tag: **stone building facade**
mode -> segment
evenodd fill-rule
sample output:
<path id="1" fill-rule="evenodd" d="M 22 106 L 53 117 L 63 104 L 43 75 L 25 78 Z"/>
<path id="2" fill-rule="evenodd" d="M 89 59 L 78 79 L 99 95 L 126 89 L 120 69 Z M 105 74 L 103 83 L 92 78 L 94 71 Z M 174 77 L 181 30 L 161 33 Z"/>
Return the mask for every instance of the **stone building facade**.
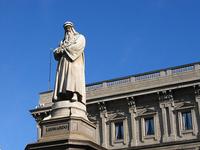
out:
<path id="1" fill-rule="evenodd" d="M 87 85 L 87 105 L 88 119 L 96 125 L 96 134 L 94 138 L 96 143 L 108 149 L 129 149 L 162 150 L 166 149 L 175 150 L 196 150 L 200 149 L 200 62 L 163 69 L 136 75 L 110 80 L 95 83 Z M 40 121 L 50 118 L 50 115 L 52 103 L 52 91 L 40 93 L 39 105 L 35 109 L 31 110 L 32 116 L 36 119 L 38 131 L 38 139 L 42 138 L 42 134 L 40 126 Z"/>

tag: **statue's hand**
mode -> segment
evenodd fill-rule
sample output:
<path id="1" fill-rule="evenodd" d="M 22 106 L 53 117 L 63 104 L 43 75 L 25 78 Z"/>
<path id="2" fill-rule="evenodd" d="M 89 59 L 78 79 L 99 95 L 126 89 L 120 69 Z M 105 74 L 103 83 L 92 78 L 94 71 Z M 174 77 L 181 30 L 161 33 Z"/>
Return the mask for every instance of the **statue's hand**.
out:
<path id="1" fill-rule="evenodd" d="M 62 44 L 63 46 L 63 41 L 60 41 L 59 48 Z"/>
<path id="2" fill-rule="evenodd" d="M 58 54 L 62 53 L 62 49 L 59 47 L 55 49 L 54 52 L 54 53 Z"/>

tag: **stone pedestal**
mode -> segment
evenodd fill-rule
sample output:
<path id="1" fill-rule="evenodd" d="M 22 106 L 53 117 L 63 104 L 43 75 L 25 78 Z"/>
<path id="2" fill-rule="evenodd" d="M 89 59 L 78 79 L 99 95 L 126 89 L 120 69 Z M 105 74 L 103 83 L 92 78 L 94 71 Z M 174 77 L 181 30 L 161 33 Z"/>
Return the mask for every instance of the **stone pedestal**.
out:
<path id="1" fill-rule="evenodd" d="M 70 116 L 71 117 L 54 118 L 47 120 L 41 122 L 40 124 L 42 132 L 41 136 L 42 137 L 38 140 L 41 141 L 57 140 L 65 138 L 71 139 L 86 140 L 94 141 L 95 143 L 95 131 L 96 127 L 90 122 L 80 117 L 76 117 Z"/>
<path id="2" fill-rule="evenodd" d="M 52 118 L 47 120 L 41 121 L 40 125 L 41 127 L 41 138 L 35 143 L 27 145 L 26 149 L 25 150 L 61 150 L 76 149 L 81 150 L 91 149 L 98 150 L 103 150 L 105 149 L 96 144 L 95 133 L 96 127 L 89 121 L 81 117 L 71 116 L 67 117 L 62 117 Z"/>
<path id="3" fill-rule="evenodd" d="M 39 124 L 41 133 L 38 139 L 38 142 L 31 144 L 27 145 L 26 149 L 24 150 L 71 150 L 69 149 L 78 150 L 102 150 L 106 149 L 102 147 L 97 144 L 96 143 L 96 127 L 93 123 L 88 120 L 86 113 L 86 106 L 83 104 L 79 102 L 61 101 L 57 101 L 59 102 L 55 102 L 52 106 L 51 117 L 42 120 Z"/>

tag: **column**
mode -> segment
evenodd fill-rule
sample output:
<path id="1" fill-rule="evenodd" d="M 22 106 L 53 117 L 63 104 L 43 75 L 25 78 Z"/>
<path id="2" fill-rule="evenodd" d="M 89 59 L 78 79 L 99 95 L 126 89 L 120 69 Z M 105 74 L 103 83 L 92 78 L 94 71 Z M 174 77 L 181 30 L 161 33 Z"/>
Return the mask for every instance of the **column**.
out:
<path id="1" fill-rule="evenodd" d="M 179 122 L 178 120 L 179 132 L 179 136 L 182 137 L 183 135 L 182 136 L 183 127 L 182 120 L 182 116 L 181 112 L 178 112 L 178 118 Z"/>
<path id="2" fill-rule="evenodd" d="M 143 117 L 140 117 L 141 126 L 140 131 L 141 129 L 141 142 L 144 142 L 145 132 L 145 121 Z"/>
<path id="3" fill-rule="evenodd" d="M 115 126 L 114 122 L 111 122 L 110 131 L 111 129 L 111 144 L 113 147 L 114 144 L 115 139 L 116 141 L 115 136 Z"/>
<path id="4" fill-rule="evenodd" d="M 155 127 L 153 128 L 157 128 L 155 130 L 155 140 L 158 140 L 158 135 L 159 137 L 158 132 L 159 132 L 157 127 L 159 122 L 158 117 L 159 119 L 158 114 L 157 112 L 154 117 L 154 125 Z"/>
<path id="5" fill-rule="evenodd" d="M 168 134 L 167 119 L 166 111 L 165 104 L 161 103 L 160 106 L 162 114 L 162 118 L 163 132 L 163 137 L 162 138 L 163 142 L 166 142 L 167 140 Z"/>
<path id="6" fill-rule="evenodd" d="M 200 116 L 200 85 L 196 85 L 195 87 L 194 85 L 195 95 L 195 100 L 197 104 L 197 111 L 198 109 L 197 116 L 195 117 L 199 118 Z M 199 133 L 200 127 L 200 120 L 198 119 L 197 118 L 198 129 L 197 130 L 197 134 L 199 137 L 200 139 L 200 131 Z"/>
<path id="7" fill-rule="evenodd" d="M 174 141 L 176 137 L 176 126 L 174 112 L 173 113 L 174 109 L 174 102 L 173 101 L 169 103 L 168 106 L 169 110 L 169 114 L 170 128 L 170 140 Z"/>
<path id="8" fill-rule="evenodd" d="M 193 109 L 191 109 L 192 121 L 193 135 L 197 135 L 198 133 L 198 129 L 196 127 L 197 122 L 196 121 L 197 119 L 195 114 L 195 110 Z"/>
<path id="9" fill-rule="evenodd" d="M 128 141 L 127 140 L 127 135 L 128 137 L 127 133 L 128 135 L 127 129 L 128 131 L 127 126 L 127 122 L 128 124 L 127 118 L 123 120 L 123 124 L 124 134 L 124 143 L 123 141 L 124 145 L 126 145 Z"/>
<path id="10" fill-rule="evenodd" d="M 100 135 L 99 124 L 100 123 L 97 119 L 96 126 L 96 139 L 98 144 L 100 145 L 100 137 L 99 139 Z"/>
<path id="11" fill-rule="evenodd" d="M 136 121 L 135 116 L 136 118 L 136 106 L 135 102 L 134 97 L 129 97 L 131 98 L 127 98 L 128 102 L 129 111 L 130 115 L 131 129 L 131 138 L 130 136 L 131 142 L 131 146 L 135 146 L 137 145 L 137 141 L 136 128 Z"/>
<path id="12" fill-rule="evenodd" d="M 106 124 L 107 118 L 107 112 L 106 107 L 104 102 L 100 102 L 99 104 L 98 102 L 99 107 L 101 122 L 101 126 L 102 128 L 101 129 L 102 137 L 100 137 L 101 139 L 101 145 L 106 148 L 107 146 L 107 140 L 108 142 L 107 135 L 107 128 Z"/>
<path id="13" fill-rule="evenodd" d="M 169 140 L 174 140 L 175 138 L 175 119 L 173 111 L 174 109 L 174 104 L 172 92 L 171 90 L 168 90 L 159 92 L 158 93 L 160 103 L 160 107 L 162 112 L 162 117 L 163 123 L 162 121 L 163 127 L 163 142 L 165 142 Z M 168 129 L 170 129 L 170 133 L 169 132 L 168 134 Z M 167 113 L 166 108 L 168 108 L 168 112 Z M 169 128 L 168 125 L 168 119 L 169 121 Z M 169 113 L 169 118 L 167 118 L 168 116 Z M 170 135 L 170 136 L 169 138 L 169 133 Z"/>

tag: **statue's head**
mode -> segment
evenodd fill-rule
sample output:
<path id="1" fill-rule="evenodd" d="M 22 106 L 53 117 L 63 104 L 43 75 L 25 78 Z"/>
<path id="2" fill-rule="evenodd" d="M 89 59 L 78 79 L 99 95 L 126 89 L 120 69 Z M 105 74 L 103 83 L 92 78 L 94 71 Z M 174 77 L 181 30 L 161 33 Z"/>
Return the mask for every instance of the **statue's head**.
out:
<path id="1" fill-rule="evenodd" d="M 74 24 L 72 22 L 68 21 L 66 21 L 63 26 L 65 31 L 65 36 L 63 37 L 67 38 L 65 37 L 70 33 L 74 34 L 75 35 L 80 34 L 77 32 L 76 31 L 74 28 Z"/>
<path id="2" fill-rule="evenodd" d="M 74 26 L 72 22 L 68 21 L 66 21 L 63 26 L 65 30 L 65 31 L 69 31 L 70 29 L 74 28 Z"/>

